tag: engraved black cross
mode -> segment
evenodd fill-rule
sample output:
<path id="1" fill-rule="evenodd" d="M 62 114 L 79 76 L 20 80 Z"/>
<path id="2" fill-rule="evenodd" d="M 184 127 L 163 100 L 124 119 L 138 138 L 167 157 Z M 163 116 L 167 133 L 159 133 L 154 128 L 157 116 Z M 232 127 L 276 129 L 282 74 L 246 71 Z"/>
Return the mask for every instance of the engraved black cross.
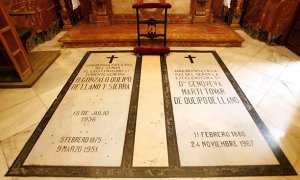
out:
<path id="1" fill-rule="evenodd" d="M 106 57 L 111 59 L 110 60 L 109 63 L 112 63 L 114 58 L 118 58 L 119 57 L 115 57 L 113 54 L 111 57 Z"/>
<path id="2" fill-rule="evenodd" d="M 189 58 L 190 62 L 193 63 L 194 63 L 193 58 L 197 58 L 195 57 L 191 57 L 193 56 L 189 55 L 186 57 L 184 58 Z"/>

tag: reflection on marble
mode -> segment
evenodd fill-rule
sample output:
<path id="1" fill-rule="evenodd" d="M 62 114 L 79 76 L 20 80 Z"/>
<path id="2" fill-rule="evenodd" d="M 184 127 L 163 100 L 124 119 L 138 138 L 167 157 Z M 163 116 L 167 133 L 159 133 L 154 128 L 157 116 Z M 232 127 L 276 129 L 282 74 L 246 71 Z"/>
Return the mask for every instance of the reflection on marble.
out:
<path id="1" fill-rule="evenodd" d="M 300 143 L 300 139 L 296 137 L 289 133 L 286 133 L 278 128 L 274 127 L 267 122 L 266 123 L 266 124 L 269 130 L 272 135 L 279 143 L 279 145 L 281 148 L 285 153 L 287 157 L 293 166 L 295 166 L 297 160 L 300 156 L 299 155 L 300 151 L 300 147 L 298 144 Z"/>
<path id="2" fill-rule="evenodd" d="M 286 67 L 284 72 L 283 72 L 279 78 L 280 79 L 285 81 L 291 83 L 299 85 L 300 69 L 300 62 L 299 60 L 297 61 L 290 61 Z"/>
<path id="3" fill-rule="evenodd" d="M 295 136 L 299 138 L 300 124 L 300 114 L 299 107 L 295 106 L 294 106 L 288 102 L 288 96 L 285 95 L 283 100 L 282 101 L 280 96 L 277 97 L 276 92 L 275 94 L 274 89 L 271 89 L 271 90 L 261 101 L 257 107 L 257 112 L 261 115 L 265 122 L 269 122 L 273 126 L 285 131 L 289 131 L 291 133 Z M 297 99 L 294 100 L 297 101 Z"/>
<path id="4" fill-rule="evenodd" d="M 239 85 L 248 99 L 254 108 L 256 108 L 259 103 L 262 99 L 264 95 L 264 94 L 258 91 L 248 87 L 240 84 L 241 85 Z"/>

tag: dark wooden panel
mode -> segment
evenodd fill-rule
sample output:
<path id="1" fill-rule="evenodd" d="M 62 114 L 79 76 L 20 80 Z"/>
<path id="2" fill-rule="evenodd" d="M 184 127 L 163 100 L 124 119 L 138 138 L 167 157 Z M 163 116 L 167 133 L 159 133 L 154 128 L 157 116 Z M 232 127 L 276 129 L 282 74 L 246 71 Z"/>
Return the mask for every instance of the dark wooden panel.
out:
<path id="1" fill-rule="evenodd" d="M 0 7 L 1 21 L 5 21 L 0 24 L 4 25 L 7 24 L 7 26 L 0 29 L 0 40 L 9 58 L 20 77 L 23 81 L 27 79 L 31 74 L 33 70 L 30 64 L 30 61 L 28 56 L 18 36 L 17 32 L 13 23 L 12 23 L 7 11 L 1 1 L 0 2 Z"/>
<path id="2" fill-rule="evenodd" d="M 296 14 L 298 14 L 297 15 L 291 28 L 289 32 L 288 39 L 287 37 L 287 42 L 286 46 L 291 50 L 300 56 L 300 5 L 298 5 L 298 10 Z"/>
<path id="3" fill-rule="evenodd" d="M 60 54 L 60 51 L 36 51 L 30 53 L 29 56 L 34 70 L 32 75 L 25 81 L 17 82 L 0 82 L 0 88 L 12 88 L 27 87 L 31 87 L 42 75 L 55 60 Z"/>

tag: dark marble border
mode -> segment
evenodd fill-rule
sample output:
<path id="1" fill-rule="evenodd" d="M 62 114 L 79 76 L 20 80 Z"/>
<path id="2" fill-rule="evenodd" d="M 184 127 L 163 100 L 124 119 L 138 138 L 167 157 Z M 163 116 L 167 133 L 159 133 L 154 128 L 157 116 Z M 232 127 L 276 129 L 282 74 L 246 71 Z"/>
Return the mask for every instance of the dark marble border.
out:
<path id="1" fill-rule="evenodd" d="M 6 176 L 28 176 L 51 177 L 93 177 L 132 178 L 148 178 L 187 177 L 222 177 L 245 176 L 271 176 L 298 175 L 278 145 L 274 140 L 264 124 L 243 92 L 225 65 L 215 51 L 172 51 L 171 52 L 184 53 L 212 53 L 236 91 L 273 152 L 280 164 L 278 165 L 261 165 L 239 166 L 212 166 L 190 167 L 181 167 L 180 164 L 174 119 L 168 75 L 167 70 L 166 57 L 161 55 L 161 64 L 162 78 L 166 124 L 169 163 L 169 167 L 132 167 L 134 142 L 135 136 L 136 117 L 138 105 L 139 86 L 141 71 L 142 57 L 138 55 L 136 65 L 131 98 L 129 110 L 125 141 L 121 167 L 104 167 L 82 166 L 28 166 L 22 165 L 41 134 L 75 78 L 91 53 L 120 53 L 125 52 L 129 53 L 133 51 L 93 51 L 87 52 L 50 108 L 38 126 L 9 170 Z"/>
<path id="2" fill-rule="evenodd" d="M 132 167 L 133 162 L 134 144 L 135 140 L 136 122 L 138 105 L 139 91 L 141 72 L 142 60 L 142 56 L 138 56 L 137 59 L 135 70 L 133 83 L 132 92 L 129 109 L 127 126 L 125 138 L 123 153 L 122 161 L 121 163 L 121 167 L 130 168 Z"/>
<path id="3" fill-rule="evenodd" d="M 173 110 L 170 87 L 169 83 L 168 72 L 166 61 L 166 57 L 162 54 L 160 57 L 161 64 L 162 82 L 163 91 L 164 103 L 165 123 L 166 129 L 167 141 L 168 153 L 169 167 L 175 168 L 179 168 L 180 166 L 179 150 L 178 149 L 177 139 L 175 125 Z"/>

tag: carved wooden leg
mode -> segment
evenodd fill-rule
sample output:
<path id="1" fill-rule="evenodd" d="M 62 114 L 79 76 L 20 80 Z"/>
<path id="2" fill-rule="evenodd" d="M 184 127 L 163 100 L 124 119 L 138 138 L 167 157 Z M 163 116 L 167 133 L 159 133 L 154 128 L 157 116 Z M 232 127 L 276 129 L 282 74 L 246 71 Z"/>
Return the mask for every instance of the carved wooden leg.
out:
<path id="1" fill-rule="evenodd" d="M 241 28 L 239 22 L 240 24 L 240 21 L 242 13 L 243 0 L 237 0 L 236 5 L 234 8 L 234 13 L 232 18 L 232 22 L 230 26 L 231 27 L 234 29 L 238 29 Z"/>
<path id="2" fill-rule="evenodd" d="M 65 0 L 59 0 L 59 5 L 60 3 L 61 10 L 60 12 L 63 23 L 64 24 L 63 29 L 67 29 L 65 30 L 72 28 L 72 27 L 69 14 L 67 9 L 66 7 Z"/>

